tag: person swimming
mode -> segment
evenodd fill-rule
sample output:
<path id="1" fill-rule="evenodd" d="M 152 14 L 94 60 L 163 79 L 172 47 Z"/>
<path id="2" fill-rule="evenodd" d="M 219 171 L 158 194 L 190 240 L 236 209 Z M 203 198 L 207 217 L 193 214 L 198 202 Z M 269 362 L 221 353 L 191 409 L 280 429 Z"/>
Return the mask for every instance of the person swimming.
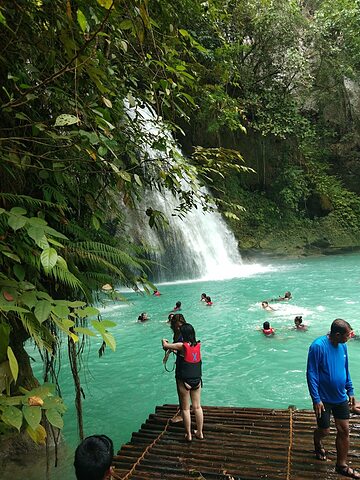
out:
<path id="1" fill-rule="evenodd" d="M 207 297 L 206 293 L 202 293 L 201 296 L 200 300 L 204 302 L 206 302 L 206 297 Z"/>
<path id="2" fill-rule="evenodd" d="M 154 290 L 153 295 L 154 296 L 159 296 L 162 294 L 157 290 L 158 289 Z"/>
<path id="3" fill-rule="evenodd" d="M 296 316 L 294 320 L 295 329 L 298 330 L 305 331 L 307 330 L 307 326 L 301 322 L 303 321 L 302 316 Z"/>
<path id="4" fill-rule="evenodd" d="M 213 304 L 213 303 L 210 296 L 206 296 L 206 300 L 204 301 L 206 301 L 206 305 L 208 306 L 212 306 Z"/>
<path id="5" fill-rule="evenodd" d="M 275 334 L 275 329 L 273 329 L 268 321 L 266 321 L 263 323 L 263 327 L 262 332 L 263 332 L 265 336 L 270 336 Z"/>
<path id="6" fill-rule="evenodd" d="M 140 322 L 144 322 L 148 320 L 149 320 L 148 314 L 145 312 L 143 312 L 139 315 L 138 320 Z"/>
<path id="7" fill-rule="evenodd" d="M 262 301 L 261 304 L 262 308 L 267 311 L 274 311 L 274 309 L 270 306 L 268 301 Z"/>
<path id="8" fill-rule="evenodd" d="M 174 308 L 173 307 L 173 311 L 177 311 L 181 310 L 181 302 L 179 301 L 177 301 Z"/>

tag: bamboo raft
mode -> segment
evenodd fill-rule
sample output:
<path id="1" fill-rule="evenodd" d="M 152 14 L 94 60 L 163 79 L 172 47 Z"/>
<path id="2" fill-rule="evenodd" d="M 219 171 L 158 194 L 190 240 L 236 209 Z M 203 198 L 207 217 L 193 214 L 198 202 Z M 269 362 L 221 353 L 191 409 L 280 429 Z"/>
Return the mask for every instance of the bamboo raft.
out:
<path id="1" fill-rule="evenodd" d="M 205 419 L 204 440 L 194 438 L 190 444 L 185 442 L 183 424 L 171 424 L 171 418 L 177 413 L 177 405 L 163 405 L 156 408 L 138 432 L 133 433 L 131 441 L 123 446 L 114 458 L 115 469 L 113 478 L 119 480 L 177 479 L 218 480 L 249 480 L 265 478 L 269 480 L 281 479 L 288 480 L 304 480 L 308 479 L 331 480 L 344 478 L 334 472 L 336 458 L 335 441 L 336 432 L 332 424 L 331 432 L 324 442 L 328 458 L 326 462 L 315 460 L 313 448 L 312 433 L 315 426 L 315 419 L 312 411 L 298 410 L 293 407 L 281 410 L 265 409 L 203 406 Z M 360 417 L 353 416 L 350 420 L 351 431 L 350 439 L 349 465 L 360 468 Z"/>

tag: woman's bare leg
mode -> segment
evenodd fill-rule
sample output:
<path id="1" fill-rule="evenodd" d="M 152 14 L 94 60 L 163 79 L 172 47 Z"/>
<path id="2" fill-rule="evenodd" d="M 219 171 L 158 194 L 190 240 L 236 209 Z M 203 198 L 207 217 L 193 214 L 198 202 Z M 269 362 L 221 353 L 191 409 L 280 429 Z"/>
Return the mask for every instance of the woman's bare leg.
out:
<path id="1" fill-rule="evenodd" d="M 203 437 L 203 411 L 201 405 L 201 385 L 199 388 L 195 390 L 191 390 L 190 393 L 193 411 L 194 411 L 197 429 L 195 433 L 196 437 L 202 439 Z"/>
<path id="2" fill-rule="evenodd" d="M 185 387 L 182 381 L 178 379 L 177 382 L 178 389 L 180 401 L 180 406 L 184 424 L 186 438 L 187 442 L 192 440 L 191 427 L 190 402 L 190 396 L 189 392 Z"/>

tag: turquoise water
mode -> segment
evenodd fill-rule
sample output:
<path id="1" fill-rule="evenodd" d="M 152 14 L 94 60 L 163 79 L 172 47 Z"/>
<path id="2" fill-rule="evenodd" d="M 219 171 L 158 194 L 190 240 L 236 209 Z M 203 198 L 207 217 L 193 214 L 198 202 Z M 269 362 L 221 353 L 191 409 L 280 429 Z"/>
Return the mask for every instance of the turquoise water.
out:
<path id="1" fill-rule="evenodd" d="M 305 377 L 307 350 L 313 339 L 328 332 L 331 322 L 336 318 L 345 318 L 360 337 L 359 302 L 359 276 L 360 254 L 263 262 L 262 273 L 229 280 L 158 285 L 161 297 L 152 297 L 126 292 L 127 304 L 110 302 L 103 312 L 103 318 L 116 321 L 117 325 L 112 331 L 116 338 L 117 348 L 115 353 L 108 350 L 103 358 L 98 359 L 97 352 L 100 342 L 85 351 L 87 366 L 82 369 L 83 385 L 86 397 L 84 404 L 85 434 L 104 433 L 113 438 L 116 449 L 129 440 L 133 431 L 137 431 L 141 424 L 158 405 L 177 402 L 174 374 L 165 372 L 162 363 L 161 337 L 171 339 L 172 335 L 166 320 L 177 299 L 182 302 L 182 313 L 188 322 L 192 323 L 202 344 L 204 388 L 202 394 L 202 405 L 211 405 L 286 408 L 291 404 L 301 408 L 311 408 Z M 67 464 L 72 462 L 72 452 L 78 441 L 73 400 L 73 386 L 67 359 L 64 355 L 61 371 L 62 392 L 68 408 L 65 418 L 64 434 L 68 449 L 68 460 L 56 470 L 52 478 L 64 478 Z M 360 359 L 360 340 L 349 340 L 350 369 L 356 393 L 360 391 L 360 371 L 356 367 Z M 261 310 L 260 301 L 282 295 L 286 290 L 292 291 L 293 299 L 289 302 L 274 303 L 275 312 Z M 267 338 L 257 330 L 267 319 L 276 330 L 275 337 Z M 295 315 L 303 315 L 304 322 L 309 327 L 307 332 L 296 331 L 292 328 Z M 208 307 L 199 301 L 202 291 L 211 296 L 215 305 Z M 149 314 L 150 320 L 142 325 L 135 320 L 143 310 Z M 16 475 L 12 469 L 11 479 L 16 480 Z M 72 473 L 66 473 L 66 478 L 73 478 Z"/>

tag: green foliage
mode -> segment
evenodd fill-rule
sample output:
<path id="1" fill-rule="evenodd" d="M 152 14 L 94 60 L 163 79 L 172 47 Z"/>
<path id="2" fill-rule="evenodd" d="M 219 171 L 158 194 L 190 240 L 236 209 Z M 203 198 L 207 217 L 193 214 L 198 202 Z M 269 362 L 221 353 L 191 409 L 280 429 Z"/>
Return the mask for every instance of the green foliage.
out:
<path id="1" fill-rule="evenodd" d="M 42 419 L 42 414 L 44 413 L 50 424 L 57 428 L 61 429 L 63 426 L 62 416 L 66 409 L 60 397 L 55 394 L 55 386 L 47 383 L 39 387 L 29 390 L 22 389 L 22 394 L 11 397 L 0 395 L 0 408 L 1 420 L 7 425 L 20 431 L 21 428 L 25 429 L 33 440 L 41 444 L 45 443 L 46 433 L 45 428 L 41 425 Z"/>

